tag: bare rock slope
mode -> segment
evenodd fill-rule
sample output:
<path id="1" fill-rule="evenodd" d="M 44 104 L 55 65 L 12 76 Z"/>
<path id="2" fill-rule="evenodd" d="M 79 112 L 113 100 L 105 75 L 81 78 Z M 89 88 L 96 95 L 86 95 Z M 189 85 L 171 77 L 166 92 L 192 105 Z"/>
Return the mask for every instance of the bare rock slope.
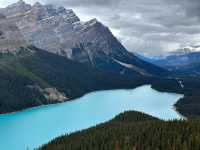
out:
<path id="1" fill-rule="evenodd" d="M 18 27 L 23 35 L 27 43 L 56 54 L 62 55 L 75 61 L 80 62 L 101 70 L 125 75 L 135 75 L 142 76 L 140 75 L 150 76 L 154 75 L 167 74 L 164 70 L 160 68 L 145 62 L 141 60 L 131 53 L 127 51 L 125 47 L 115 38 L 109 29 L 96 19 L 93 19 L 87 22 L 82 22 L 73 11 L 73 10 L 62 7 L 58 7 L 51 5 L 43 5 L 37 2 L 33 5 L 26 4 L 24 1 L 20 0 L 20 1 L 5 8 L 0 9 L 0 13 L 4 14 L 10 21 L 15 23 Z"/>

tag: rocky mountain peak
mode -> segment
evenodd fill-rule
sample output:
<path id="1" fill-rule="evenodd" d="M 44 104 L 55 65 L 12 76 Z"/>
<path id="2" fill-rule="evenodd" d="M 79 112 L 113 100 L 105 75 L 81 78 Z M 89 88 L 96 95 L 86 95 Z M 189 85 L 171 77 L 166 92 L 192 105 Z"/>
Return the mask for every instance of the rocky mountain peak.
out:
<path id="1" fill-rule="evenodd" d="M 52 21 L 55 20 L 53 21 L 60 20 L 62 18 L 64 20 L 70 22 L 68 23 L 72 23 L 80 21 L 80 20 L 76 15 L 73 10 L 64 8 L 65 7 L 57 7 L 50 4 L 46 5 L 44 5 L 38 2 L 36 2 L 32 7 L 30 10 L 30 14 L 31 12 L 32 16 L 34 16 L 39 20 L 43 20 L 47 21 L 51 19 Z"/>
<path id="2" fill-rule="evenodd" d="M 24 13 L 31 9 L 31 5 L 27 4 L 22 0 L 19 0 L 19 1 L 15 3 L 10 5 L 7 7 L 0 10 L 0 14 L 1 13 L 7 16 L 13 16 L 17 15 L 21 13 Z"/>
<path id="3" fill-rule="evenodd" d="M 95 18 L 91 19 L 90 21 L 86 22 L 86 24 L 91 25 L 91 26 L 97 23 L 101 23 Z"/>
<path id="4" fill-rule="evenodd" d="M 26 4 L 23 0 L 19 0 L 19 1 L 7 7 L 19 6 L 24 5 L 26 5 Z"/>
<path id="5" fill-rule="evenodd" d="M 99 25 L 99 27 L 104 27 L 104 25 L 95 18 L 92 19 L 88 21 L 83 23 L 83 26 L 86 28 L 91 28 Z"/>
<path id="6" fill-rule="evenodd" d="M 65 8 L 61 6 L 62 7 L 58 7 L 57 10 L 58 13 L 66 13 L 66 8 Z"/>
<path id="7" fill-rule="evenodd" d="M 112 34 L 109 29 L 100 22 L 95 18 L 87 22 L 81 22 L 78 17 L 72 9 L 67 9 L 63 7 L 58 7 L 51 5 L 44 5 L 37 2 L 31 8 L 31 9 L 26 12 L 22 15 L 16 19 L 14 19 L 19 28 L 23 34 L 27 42 L 39 48 L 48 50 L 48 51 L 65 55 L 71 59 L 75 59 L 76 52 L 73 52 L 75 46 L 76 47 L 82 45 L 84 46 L 84 50 L 78 55 L 88 55 L 86 59 L 90 58 L 89 62 L 93 62 L 92 58 L 97 56 L 99 52 L 104 55 L 113 55 L 117 54 L 121 55 L 128 52 L 126 50 L 120 43 Z"/>
<path id="8" fill-rule="evenodd" d="M 130 72 L 134 74 L 147 74 L 149 73 L 144 73 L 147 68 L 148 72 L 152 72 L 156 71 L 160 69 L 153 66 L 146 68 L 146 64 L 134 56 L 134 54 L 128 52 L 124 46 L 117 40 L 109 29 L 109 28 L 104 25 L 96 19 L 93 19 L 87 22 L 81 22 L 80 20 L 73 10 L 62 7 L 58 7 L 53 5 L 44 5 L 40 3 L 36 3 L 32 6 L 23 2 L 18 2 L 18 4 L 14 4 L 6 8 L 0 10 L 6 16 L 11 19 L 9 20 L 16 24 L 28 44 L 33 45 L 41 49 L 67 57 L 75 61 L 83 63 L 101 69 L 109 71 L 116 73 L 128 74 Z M 15 35 L 16 38 L 20 36 Z M 143 69 L 137 69 L 139 68 L 145 68 Z"/>
<path id="9" fill-rule="evenodd" d="M 22 0 L 19 0 L 19 1 L 15 3 L 8 6 L 7 8 L 14 8 L 12 9 L 21 8 L 30 9 L 30 6 L 32 6 L 26 3 Z"/>
<path id="10" fill-rule="evenodd" d="M 196 46 L 193 45 L 191 46 L 187 46 L 180 49 L 174 51 L 168 54 L 170 56 L 171 55 L 175 55 L 179 56 L 183 55 L 187 55 L 191 53 L 193 53 L 200 52 L 200 45 L 194 45 Z"/>
<path id="11" fill-rule="evenodd" d="M 39 7 L 43 7 L 43 6 L 40 2 L 36 2 L 35 5 L 34 3 L 32 7 L 36 7 L 35 8 Z"/>

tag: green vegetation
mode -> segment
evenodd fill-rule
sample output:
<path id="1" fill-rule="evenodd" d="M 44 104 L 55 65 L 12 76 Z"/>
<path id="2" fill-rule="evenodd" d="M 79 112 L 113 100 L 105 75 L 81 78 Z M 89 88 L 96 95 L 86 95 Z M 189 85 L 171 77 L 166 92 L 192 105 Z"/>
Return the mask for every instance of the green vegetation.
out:
<path id="1" fill-rule="evenodd" d="M 35 87 L 39 87 L 40 89 L 51 88 L 56 88 L 60 92 L 65 94 L 67 98 L 74 99 L 92 91 L 112 89 L 129 88 L 133 88 L 145 84 L 151 84 L 154 89 L 161 91 L 168 92 L 182 93 L 186 96 L 176 104 L 178 111 L 185 116 L 200 116 L 200 96 L 199 92 L 200 86 L 200 78 L 195 76 L 191 77 L 172 74 L 166 76 L 168 77 L 154 77 L 130 76 L 128 77 L 110 73 L 106 73 L 94 68 L 78 63 L 72 61 L 61 56 L 43 51 L 34 47 L 30 47 L 27 49 L 23 49 L 17 54 L 0 54 L 0 75 L 1 79 L 0 86 L 1 93 L 0 98 L 0 113 L 5 113 L 20 110 L 25 108 L 57 102 L 47 100 L 43 93 Z M 184 83 L 184 88 L 181 87 L 176 78 Z"/>
<path id="2" fill-rule="evenodd" d="M 178 111 L 183 115 L 187 117 L 189 117 L 200 116 L 200 91 L 199 93 L 200 85 L 200 79 L 199 77 L 185 76 L 175 76 L 175 77 L 168 79 L 163 78 L 157 79 L 151 79 L 152 85 L 153 88 L 160 91 L 168 92 L 181 93 L 185 95 L 185 97 L 184 98 L 179 100 L 175 105 Z M 182 81 L 182 83 L 184 86 L 185 87 L 181 87 L 179 82 L 177 81 Z"/>
<path id="3" fill-rule="evenodd" d="M 48 144 L 41 147 L 39 150 L 200 150 L 200 119 L 194 119 L 186 121 L 162 121 L 150 116 L 137 112 L 125 112 L 127 113 L 121 114 L 114 119 L 108 122 L 89 129 L 60 137 L 52 141 Z"/>
<path id="4" fill-rule="evenodd" d="M 93 68 L 72 61 L 61 56 L 37 49 L 33 47 L 28 48 L 30 49 L 22 49 L 19 54 L 0 54 L 0 79 L 1 77 L 0 88 L 1 93 L 0 96 L 0 113 L 4 113 L 11 112 L 23 109 L 30 107 L 57 102 L 55 101 L 49 101 L 43 94 L 40 89 L 51 88 L 56 88 L 60 92 L 65 94 L 67 98 L 72 99 L 79 97 L 89 92 L 97 90 L 115 89 L 122 88 L 133 88 L 140 85 L 144 84 L 144 81 L 137 77 L 132 80 L 126 78 L 118 75 L 105 73 Z"/>

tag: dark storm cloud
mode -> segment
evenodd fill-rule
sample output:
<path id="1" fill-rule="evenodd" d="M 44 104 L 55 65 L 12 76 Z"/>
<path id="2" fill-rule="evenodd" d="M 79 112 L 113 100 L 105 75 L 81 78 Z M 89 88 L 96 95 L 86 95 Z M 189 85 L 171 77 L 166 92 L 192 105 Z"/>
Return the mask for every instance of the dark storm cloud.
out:
<path id="1" fill-rule="evenodd" d="M 100 20 L 104 24 L 109 27 L 112 31 L 131 52 L 135 50 L 149 54 L 160 54 L 168 50 L 172 50 L 184 46 L 200 43 L 200 0 L 39 0 L 44 3 L 51 3 L 64 6 L 67 8 L 71 8 L 75 10 L 82 20 L 88 20 L 94 17 Z M 27 0 L 27 2 L 33 2 L 38 1 L 36 0 Z"/>

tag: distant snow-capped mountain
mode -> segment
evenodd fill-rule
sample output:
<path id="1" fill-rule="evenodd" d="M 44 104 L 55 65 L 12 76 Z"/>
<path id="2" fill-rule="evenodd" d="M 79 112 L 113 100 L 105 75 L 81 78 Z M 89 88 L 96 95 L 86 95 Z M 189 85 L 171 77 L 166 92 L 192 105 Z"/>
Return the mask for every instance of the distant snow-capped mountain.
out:
<path id="1" fill-rule="evenodd" d="M 167 55 L 186 55 L 190 53 L 199 52 L 200 52 L 200 45 L 196 45 L 198 46 L 188 46 L 177 50 L 173 52 L 171 52 Z"/>
<path id="2" fill-rule="evenodd" d="M 200 46 L 188 46 L 170 53 L 164 57 L 152 57 L 137 55 L 140 58 L 155 65 L 159 66 L 170 71 L 174 71 L 185 75 L 187 74 L 192 75 L 198 75 L 199 77 L 200 71 Z"/>

